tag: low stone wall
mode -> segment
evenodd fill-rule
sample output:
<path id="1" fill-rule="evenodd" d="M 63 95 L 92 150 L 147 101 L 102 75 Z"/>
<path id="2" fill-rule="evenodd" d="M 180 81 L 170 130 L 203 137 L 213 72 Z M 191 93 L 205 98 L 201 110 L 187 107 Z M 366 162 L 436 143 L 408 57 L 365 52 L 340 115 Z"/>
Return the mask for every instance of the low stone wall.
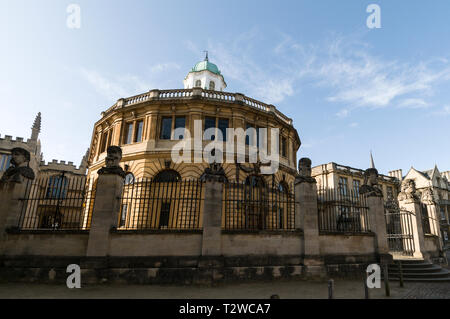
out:
<path id="1" fill-rule="evenodd" d="M 439 257 L 439 245 L 438 240 L 439 242 L 439 237 L 432 235 L 426 235 L 424 236 L 425 252 L 428 253 L 430 258 L 435 258 Z"/>
<path id="2" fill-rule="evenodd" d="M 375 254 L 375 237 L 370 234 L 333 234 L 322 234 L 319 236 L 320 244 L 320 255 L 347 255 L 351 256 L 355 254 Z"/>
<path id="3" fill-rule="evenodd" d="M 303 254 L 303 237 L 302 232 L 268 232 L 260 231 L 256 232 L 246 231 L 227 231 L 222 233 L 222 256 L 235 256 L 272 255 L 290 255 L 299 256 Z"/>
<path id="4" fill-rule="evenodd" d="M 31 256 L 35 255 L 50 256 L 85 256 L 89 237 L 89 232 L 85 231 L 60 231 L 56 232 L 40 231 L 23 231 L 16 233 L 7 233 L 2 244 L 2 255 L 14 255 Z"/>
<path id="5" fill-rule="evenodd" d="M 116 231 L 111 234 L 109 248 L 109 255 L 112 256 L 200 256 L 202 247 L 202 235 L 201 231 L 164 231 L 156 232 Z"/>

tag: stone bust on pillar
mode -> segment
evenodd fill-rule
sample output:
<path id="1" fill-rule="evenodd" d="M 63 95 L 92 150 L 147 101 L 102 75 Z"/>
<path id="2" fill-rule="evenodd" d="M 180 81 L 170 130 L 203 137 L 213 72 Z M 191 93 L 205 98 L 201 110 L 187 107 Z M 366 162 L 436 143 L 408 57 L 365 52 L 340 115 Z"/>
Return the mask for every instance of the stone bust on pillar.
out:
<path id="1" fill-rule="evenodd" d="M 404 181 L 403 182 L 401 186 L 401 191 L 398 196 L 398 201 L 405 201 L 416 202 L 420 199 L 419 198 L 416 191 L 415 181 L 412 179 L 408 179 Z"/>
<path id="2" fill-rule="evenodd" d="M 373 168 L 369 168 L 365 171 L 364 176 L 364 182 L 363 186 L 361 186 L 360 190 L 360 194 L 363 194 L 370 197 L 372 196 L 379 197 L 383 197 L 382 191 L 377 187 L 378 185 L 378 173 L 377 169 Z"/>
<path id="3" fill-rule="evenodd" d="M 107 166 L 102 167 L 98 172 L 99 175 L 106 174 L 113 174 L 118 175 L 124 178 L 126 174 L 124 170 L 119 166 L 120 161 L 122 157 L 122 151 L 120 147 L 118 146 L 109 146 L 107 149 L 107 155 L 105 159 L 105 165 Z"/>
<path id="4" fill-rule="evenodd" d="M 316 181 L 311 175 L 312 172 L 311 167 L 312 161 L 308 158 L 300 158 L 298 166 L 299 174 L 296 178 L 295 180 L 295 184 L 304 182 L 311 183 L 315 183 Z"/>
<path id="5" fill-rule="evenodd" d="M 32 180 L 36 177 L 33 171 L 29 166 L 30 157 L 30 153 L 26 150 L 20 147 L 16 147 L 11 150 L 11 157 L 12 155 L 11 162 L 12 166 L 7 169 L 3 175 L 0 181 L 3 182 L 7 182 L 22 183 L 25 179 Z"/>

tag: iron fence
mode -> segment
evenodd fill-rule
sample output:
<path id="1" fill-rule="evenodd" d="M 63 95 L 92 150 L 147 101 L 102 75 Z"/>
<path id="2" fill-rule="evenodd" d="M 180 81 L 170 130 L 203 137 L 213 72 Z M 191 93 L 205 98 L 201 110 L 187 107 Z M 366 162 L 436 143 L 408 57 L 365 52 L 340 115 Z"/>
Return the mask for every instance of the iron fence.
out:
<path id="1" fill-rule="evenodd" d="M 224 229 L 231 230 L 295 230 L 295 203 L 294 194 L 285 189 L 281 189 L 260 184 L 256 185 L 245 183 L 224 183 L 223 205 L 224 217 L 222 224 Z"/>
<path id="2" fill-rule="evenodd" d="M 86 230 L 90 228 L 95 196 L 95 184 L 87 185 L 85 176 L 66 176 L 65 171 L 59 174 L 40 178 L 27 182 L 24 199 L 22 197 L 22 206 L 18 228 L 22 230 L 48 230 L 52 231 L 61 230 Z"/>
<path id="3" fill-rule="evenodd" d="M 353 190 L 347 190 L 344 192 L 340 189 L 320 189 L 318 192 L 318 213 L 319 231 L 328 232 L 339 232 L 366 233 L 370 232 L 370 228 L 368 214 L 368 207 L 366 197 Z"/>
<path id="4" fill-rule="evenodd" d="M 391 252 L 407 256 L 413 256 L 415 251 L 413 224 L 413 218 L 416 218 L 413 213 L 403 209 L 400 209 L 396 203 L 392 201 L 385 203 L 385 215 L 387 236 L 390 253 Z"/>
<path id="5" fill-rule="evenodd" d="M 194 230 L 202 228 L 202 203 L 204 196 L 204 183 L 200 181 L 196 180 L 177 181 L 161 182 L 146 178 L 138 179 L 131 183 L 124 185 L 121 201 L 118 224 L 117 230 L 158 229 L 187 229 Z"/>

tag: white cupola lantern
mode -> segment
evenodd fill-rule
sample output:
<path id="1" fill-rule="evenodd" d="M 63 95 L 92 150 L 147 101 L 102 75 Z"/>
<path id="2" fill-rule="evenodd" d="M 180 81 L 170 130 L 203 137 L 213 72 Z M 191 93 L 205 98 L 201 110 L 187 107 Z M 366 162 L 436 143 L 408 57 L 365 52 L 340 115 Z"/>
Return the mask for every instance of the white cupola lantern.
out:
<path id="1" fill-rule="evenodd" d="M 209 61 L 208 56 L 208 52 L 207 52 L 204 60 L 197 63 L 187 75 L 183 82 L 185 90 L 196 87 L 200 87 L 207 90 L 224 91 L 227 85 L 217 66 Z"/>

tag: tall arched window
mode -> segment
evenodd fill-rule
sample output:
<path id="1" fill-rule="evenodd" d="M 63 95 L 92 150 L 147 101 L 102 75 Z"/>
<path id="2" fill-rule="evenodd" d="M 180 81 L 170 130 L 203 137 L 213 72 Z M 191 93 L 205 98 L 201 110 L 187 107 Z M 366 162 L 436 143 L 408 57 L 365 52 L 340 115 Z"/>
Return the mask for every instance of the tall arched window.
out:
<path id="1" fill-rule="evenodd" d="M 195 87 L 201 87 L 201 80 L 197 80 L 195 83 Z"/>
<path id="2" fill-rule="evenodd" d="M 209 84 L 209 90 L 215 90 L 215 83 L 212 81 L 210 81 Z"/>
<path id="3" fill-rule="evenodd" d="M 46 198 L 63 199 L 66 197 L 67 193 L 67 189 L 68 181 L 66 177 L 61 175 L 56 175 L 58 176 L 51 176 L 48 181 L 48 185 L 46 193 Z"/>
<path id="4" fill-rule="evenodd" d="M 286 182 L 285 181 L 281 181 L 278 186 L 278 190 L 281 192 L 286 193 L 288 193 L 289 189 L 289 188 Z"/>
<path id="5" fill-rule="evenodd" d="M 135 179 L 134 175 L 131 173 L 127 173 L 124 180 L 124 184 L 126 185 L 133 184 Z"/>
<path id="6" fill-rule="evenodd" d="M 167 169 L 162 171 L 161 171 L 154 177 L 154 181 L 157 182 L 177 182 L 181 181 L 181 177 L 179 173 L 176 171 L 171 169 Z"/>

